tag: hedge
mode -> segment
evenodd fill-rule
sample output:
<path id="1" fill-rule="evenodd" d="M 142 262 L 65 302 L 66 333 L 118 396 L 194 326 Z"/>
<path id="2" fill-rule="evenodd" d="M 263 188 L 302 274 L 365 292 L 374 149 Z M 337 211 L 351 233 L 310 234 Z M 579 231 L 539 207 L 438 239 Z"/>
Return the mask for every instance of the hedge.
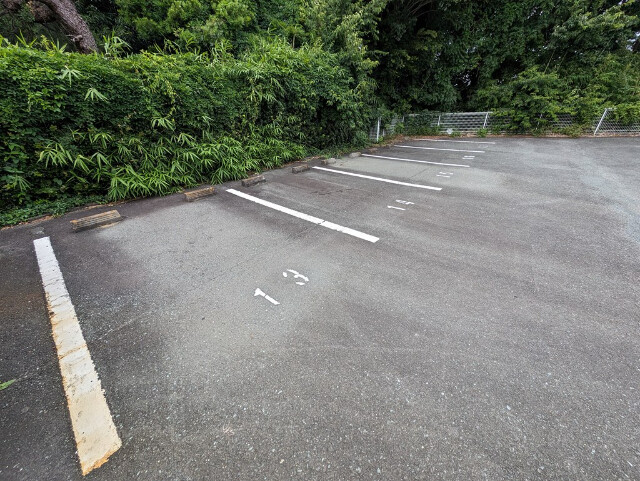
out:
<path id="1" fill-rule="evenodd" d="M 282 41 L 261 39 L 239 60 L 225 54 L 154 54 L 146 52 L 121 58 L 70 53 L 51 48 L 44 50 L 4 43 L 0 49 L 0 213 L 33 202 L 44 202 L 69 197 L 103 195 L 116 199 L 169 193 L 199 183 L 231 180 L 303 156 L 307 152 L 347 143 L 364 142 L 369 116 L 366 102 L 360 97 L 347 70 L 340 66 L 336 56 L 317 47 L 294 49 Z"/>

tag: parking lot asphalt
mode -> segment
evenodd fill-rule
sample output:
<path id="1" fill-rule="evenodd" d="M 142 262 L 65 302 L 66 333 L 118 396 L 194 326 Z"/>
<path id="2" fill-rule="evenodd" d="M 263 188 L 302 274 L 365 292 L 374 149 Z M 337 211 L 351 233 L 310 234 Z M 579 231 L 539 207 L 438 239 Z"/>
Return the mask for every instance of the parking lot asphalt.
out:
<path id="1" fill-rule="evenodd" d="M 577 139 L 500 138 L 410 140 L 324 165 L 294 175 L 289 167 L 264 173 L 267 182 L 244 188 L 236 181 L 216 187 L 217 195 L 186 203 L 180 195 L 117 204 L 124 222 L 74 234 L 68 221 L 115 207 L 104 207 L 0 231 L 0 381 L 18 379 L 0 394 L 0 480 L 228 479 L 531 480 L 640 479 L 640 138 Z M 33 241 L 49 236 L 123 446 L 103 465 L 82 478 Z"/>

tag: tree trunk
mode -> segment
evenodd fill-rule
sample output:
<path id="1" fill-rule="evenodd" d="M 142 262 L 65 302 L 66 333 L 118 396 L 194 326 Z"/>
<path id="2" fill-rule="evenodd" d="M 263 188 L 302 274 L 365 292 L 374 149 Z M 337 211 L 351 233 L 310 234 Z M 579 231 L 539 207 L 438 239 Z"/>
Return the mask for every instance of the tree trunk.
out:
<path id="1" fill-rule="evenodd" d="M 72 0 L 32 0 L 27 3 L 37 23 L 46 23 L 54 21 L 58 21 L 68 36 L 79 52 L 84 53 L 89 53 L 97 51 L 97 45 L 92 33 L 84 19 L 80 16 Z M 14 12 L 18 11 L 24 0 L 1 0 L 9 11 Z"/>
<path id="2" fill-rule="evenodd" d="M 82 53 L 90 53 L 97 51 L 97 45 L 92 33 L 84 19 L 79 14 L 72 0 L 41 0 L 39 1 L 51 9 L 77 49 Z"/>

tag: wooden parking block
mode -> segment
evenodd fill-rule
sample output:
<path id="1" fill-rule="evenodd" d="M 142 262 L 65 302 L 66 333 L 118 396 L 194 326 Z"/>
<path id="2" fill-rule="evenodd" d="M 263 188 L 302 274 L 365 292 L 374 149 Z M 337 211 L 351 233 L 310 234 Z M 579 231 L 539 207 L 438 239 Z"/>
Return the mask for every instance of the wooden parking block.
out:
<path id="1" fill-rule="evenodd" d="M 245 187 L 251 186 L 261 182 L 265 182 L 266 180 L 264 176 L 262 175 L 257 175 L 252 177 L 250 177 L 242 180 L 242 185 Z"/>
<path id="2" fill-rule="evenodd" d="M 184 197 L 187 202 L 192 202 L 201 198 L 213 195 L 215 193 L 215 189 L 212 185 L 208 187 L 200 188 L 192 191 L 184 192 Z"/>
<path id="3" fill-rule="evenodd" d="M 124 220 L 116 209 L 109 211 L 75 220 L 70 221 L 74 232 L 77 232 L 93 228 L 110 224 Z"/>
<path id="4" fill-rule="evenodd" d="M 292 167 L 292 172 L 295 173 L 299 173 L 310 169 L 309 165 L 307 164 L 302 164 L 304 165 L 300 165 Z"/>

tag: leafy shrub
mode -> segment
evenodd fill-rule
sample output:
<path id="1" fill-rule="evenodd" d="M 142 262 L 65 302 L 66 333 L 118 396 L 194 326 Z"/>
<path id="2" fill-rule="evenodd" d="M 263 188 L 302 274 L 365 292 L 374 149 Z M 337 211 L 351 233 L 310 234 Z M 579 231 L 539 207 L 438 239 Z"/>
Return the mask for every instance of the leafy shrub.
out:
<path id="1" fill-rule="evenodd" d="M 492 85 L 479 91 L 474 101 L 485 108 L 499 110 L 495 115 L 496 124 L 507 127 L 511 131 L 519 132 L 544 131 L 561 115 L 573 115 L 577 114 L 575 105 L 576 95 L 570 89 L 566 81 L 555 72 L 545 73 L 539 71 L 538 67 L 533 67 L 523 72 L 510 82 L 502 85 Z"/>
<path id="2" fill-rule="evenodd" d="M 236 60 L 223 52 L 172 54 L 143 53 L 118 59 L 119 48 L 110 48 L 109 55 L 81 55 L 52 48 L 46 51 L 5 43 L 0 50 L 0 212 L 39 201 L 52 201 L 72 196 L 106 195 L 111 200 L 168 193 L 203 182 L 220 182 L 237 178 L 304 156 L 306 152 L 352 142 L 362 142 L 368 121 L 365 104 L 336 56 L 313 46 L 293 50 L 285 41 L 257 39 L 245 55 Z"/>
<path id="3" fill-rule="evenodd" d="M 640 101 L 636 102 L 631 102 L 620 104 L 616 106 L 612 113 L 615 120 L 618 121 L 624 125 L 629 125 L 636 124 L 640 122 Z"/>
<path id="4" fill-rule="evenodd" d="M 573 138 L 577 138 L 581 136 L 584 132 L 584 127 L 580 125 L 576 124 L 577 125 L 572 125 L 567 127 L 563 127 L 563 128 L 559 130 L 559 133 L 566 135 Z"/>
<path id="5" fill-rule="evenodd" d="M 439 126 L 437 125 L 438 113 L 428 111 L 424 111 L 416 115 L 410 116 L 406 116 L 405 119 L 404 130 L 407 135 L 437 135 L 441 132 Z"/>

